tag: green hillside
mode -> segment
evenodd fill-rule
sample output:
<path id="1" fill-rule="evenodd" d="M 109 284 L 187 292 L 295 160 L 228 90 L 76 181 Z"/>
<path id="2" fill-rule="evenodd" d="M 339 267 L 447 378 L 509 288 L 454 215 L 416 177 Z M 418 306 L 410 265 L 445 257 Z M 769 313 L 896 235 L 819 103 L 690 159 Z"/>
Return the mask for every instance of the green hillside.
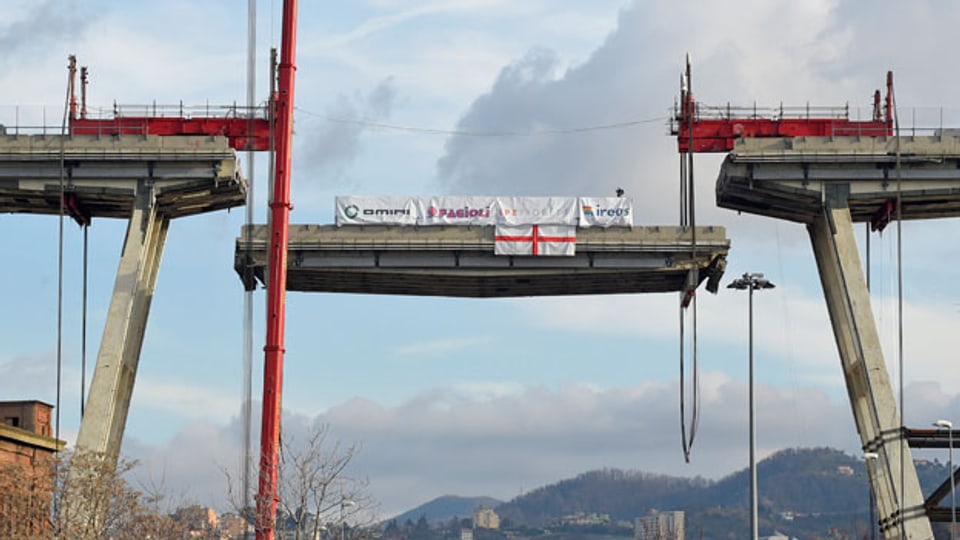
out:
<path id="1" fill-rule="evenodd" d="M 659 511 L 684 510 L 687 537 L 705 540 L 737 540 L 749 537 L 749 470 L 745 469 L 715 481 L 698 478 L 683 478 L 633 471 L 603 469 L 589 472 L 529 492 L 508 502 L 497 505 L 493 499 L 442 497 L 409 511 L 390 522 L 383 535 L 386 539 L 433 540 L 459 537 L 459 529 L 470 526 L 469 517 L 476 506 L 494 507 L 501 518 L 501 530 L 477 531 L 477 540 L 503 540 L 507 538 L 600 540 L 632 537 L 634 519 Z M 761 537 L 777 531 L 802 540 L 824 539 L 869 538 L 870 496 L 864 461 L 834 449 L 817 448 L 783 450 L 758 463 L 759 516 Z M 925 494 L 930 492 L 949 476 L 948 466 L 939 462 L 918 461 L 917 470 Z M 947 529 L 937 523 L 935 530 L 938 538 L 947 538 Z"/>
<path id="2" fill-rule="evenodd" d="M 688 536 L 699 538 L 702 530 L 704 539 L 735 539 L 749 536 L 749 470 L 745 469 L 717 481 L 709 481 L 702 478 L 682 478 L 613 469 L 588 472 L 530 492 L 496 508 L 497 512 L 512 523 L 536 527 L 547 527 L 558 522 L 561 517 L 578 513 L 608 514 L 612 523 L 631 520 L 658 510 L 685 510 Z M 775 530 L 800 538 L 829 538 L 836 535 L 861 537 L 868 532 L 870 498 L 864 461 L 839 451 L 827 448 L 782 450 L 758 464 L 759 513 L 761 534 L 770 534 Z M 925 493 L 929 493 L 948 476 L 948 467 L 938 462 L 917 462 L 918 472 Z"/>

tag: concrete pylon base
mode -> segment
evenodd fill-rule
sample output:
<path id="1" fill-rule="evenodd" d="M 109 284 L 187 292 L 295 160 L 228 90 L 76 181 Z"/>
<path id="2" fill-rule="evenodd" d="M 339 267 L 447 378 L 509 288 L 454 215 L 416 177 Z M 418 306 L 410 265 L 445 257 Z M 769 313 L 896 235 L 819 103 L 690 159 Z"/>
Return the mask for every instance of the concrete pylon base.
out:
<path id="1" fill-rule="evenodd" d="M 837 207 L 825 206 L 823 213 L 808 226 L 830 317 L 841 360 L 847 390 L 863 449 L 877 455 L 867 459 L 867 470 L 876 500 L 882 537 L 889 540 L 926 540 L 934 537 L 926 514 L 921 490 L 909 447 L 902 434 L 901 421 L 884 360 L 854 233 L 850 210 L 839 198 L 834 198 Z"/>

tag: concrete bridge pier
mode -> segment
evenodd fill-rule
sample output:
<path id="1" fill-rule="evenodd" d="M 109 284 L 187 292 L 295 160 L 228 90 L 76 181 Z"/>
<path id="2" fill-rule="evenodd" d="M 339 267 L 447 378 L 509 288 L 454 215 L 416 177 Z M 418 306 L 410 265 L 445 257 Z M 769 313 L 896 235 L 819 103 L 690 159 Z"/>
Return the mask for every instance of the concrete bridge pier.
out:
<path id="1" fill-rule="evenodd" d="M 829 185 L 824 211 L 807 226 L 813 247 L 855 421 L 864 451 L 877 456 L 867 459 L 867 472 L 875 495 L 881 532 L 886 539 L 929 539 L 933 537 L 910 448 L 901 434 L 901 421 L 892 387 L 887 372 L 858 250 L 850 211 L 846 204 L 846 194 L 831 193 L 847 186 Z"/>
<path id="2" fill-rule="evenodd" d="M 170 219 L 158 213 L 152 182 L 144 179 L 137 184 L 137 192 L 119 264 L 114 288 L 87 401 L 76 444 L 78 449 L 115 458 L 119 453 L 139 361 L 140 352 Z"/>

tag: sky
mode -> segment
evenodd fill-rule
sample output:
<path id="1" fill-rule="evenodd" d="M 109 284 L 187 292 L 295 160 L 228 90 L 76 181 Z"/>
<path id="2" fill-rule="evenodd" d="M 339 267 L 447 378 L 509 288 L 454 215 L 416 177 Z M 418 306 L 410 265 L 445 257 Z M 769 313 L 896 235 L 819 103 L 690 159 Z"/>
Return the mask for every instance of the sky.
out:
<path id="1" fill-rule="evenodd" d="M 931 1 L 893 2 L 751 0 L 690 2 L 535 0 L 365 0 L 300 3 L 291 223 L 332 223 L 335 195 L 519 195 L 610 196 L 619 185 L 635 200 L 637 225 L 678 225 L 678 156 L 667 126 L 686 53 L 692 55 L 694 93 L 703 104 L 846 105 L 865 114 L 888 69 L 893 71 L 903 127 L 960 126 L 959 75 L 942 61 L 960 6 Z M 679 411 L 679 317 L 676 294 L 486 300 L 293 293 L 288 294 L 283 430 L 296 438 L 322 422 L 341 442 L 360 446 L 349 473 L 366 479 L 384 517 L 446 494 L 493 496 L 504 500 L 588 470 L 607 467 L 717 479 L 748 466 L 747 296 L 723 289 L 699 296 L 700 423 L 690 463 L 682 458 Z M 227 472 L 237 470 L 241 443 L 243 289 L 231 266 L 245 211 L 237 209 L 173 221 L 158 279 L 124 440 L 124 454 L 142 462 L 138 473 L 179 500 L 224 507 Z M 0 4 L 0 124 L 60 126 L 69 53 L 90 68 L 89 104 L 109 109 L 114 104 L 245 103 L 247 2 L 19 0 Z M 830 446 L 861 455 L 811 248 L 802 226 L 715 208 L 714 184 L 722 156 L 700 154 L 696 157 L 697 223 L 724 226 L 732 242 L 726 281 L 745 272 L 761 272 L 778 286 L 755 297 L 758 448 L 762 457 L 784 448 Z M 918 428 L 941 418 L 960 420 L 960 370 L 952 369 L 960 304 L 954 273 L 960 259 L 957 219 L 902 224 L 904 357 L 897 358 L 897 240 L 893 228 L 870 238 L 873 307 L 895 390 L 903 386 L 906 424 Z M 58 218 L 0 214 L 0 398 L 56 401 Z M 80 422 L 82 232 L 68 220 L 64 240 L 64 309 L 60 430 L 72 443 Z M 90 229 L 87 379 L 92 372 L 127 223 L 98 219 Z M 280 4 L 257 2 L 257 102 L 267 96 L 268 48 L 279 45 Z M 254 410 L 260 408 L 264 294 L 255 294 Z M 251 168 L 256 222 L 266 221 L 266 156 L 258 155 Z M 544 132 L 618 124 L 622 127 L 564 134 Z M 524 134 L 499 137 L 470 136 L 492 131 Z"/>

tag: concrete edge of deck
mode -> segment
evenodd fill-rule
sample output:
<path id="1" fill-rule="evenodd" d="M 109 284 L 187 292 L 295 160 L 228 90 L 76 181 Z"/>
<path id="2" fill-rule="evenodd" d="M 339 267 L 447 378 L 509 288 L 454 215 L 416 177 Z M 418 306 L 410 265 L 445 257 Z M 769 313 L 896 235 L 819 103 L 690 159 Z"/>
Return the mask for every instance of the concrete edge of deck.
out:
<path id="1" fill-rule="evenodd" d="M 695 250 L 693 246 L 691 230 L 669 226 L 645 226 L 629 228 L 577 229 L 576 255 L 568 257 L 494 256 L 494 227 L 410 227 L 307 225 L 290 225 L 287 286 L 290 291 L 473 297 L 541 296 L 679 291 L 687 287 L 692 270 L 698 283 L 723 270 L 730 243 L 723 227 L 697 227 Z M 235 268 L 248 290 L 264 280 L 268 231 L 266 226 L 254 225 L 249 238 L 237 238 Z"/>
<path id="2" fill-rule="evenodd" d="M 90 217 L 126 218 L 131 215 L 138 185 L 148 181 L 155 194 L 157 206 L 164 215 L 174 218 L 244 205 L 247 187 L 237 164 L 236 154 L 225 137 L 191 136 L 118 136 L 0 135 L 0 213 L 26 213 L 54 215 L 60 213 L 60 183 L 62 178 L 64 191 L 80 211 Z"/>

